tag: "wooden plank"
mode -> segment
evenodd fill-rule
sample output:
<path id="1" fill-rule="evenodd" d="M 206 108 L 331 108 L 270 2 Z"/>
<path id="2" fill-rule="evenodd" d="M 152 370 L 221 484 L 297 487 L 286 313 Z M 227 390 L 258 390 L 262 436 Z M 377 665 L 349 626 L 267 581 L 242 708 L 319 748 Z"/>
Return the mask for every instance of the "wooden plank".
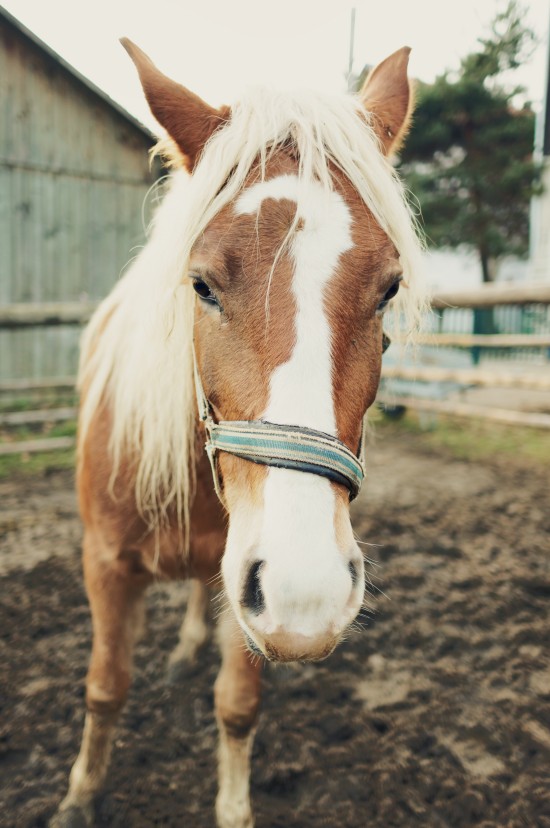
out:
<path id="1" fill-rule="evenodd" d="M 9 393 L 22 393 L 36 391 L 75 389 L 76 377 L 66 376 L 68 377 L 55 377 L 36 379 L 10 379 L 0 381 L 0 392 Z"/>
<path id="2" fill-rule="evenodd" d="M 0 157 L 0 167 L 7 169 L 16 168 L 31 173 L 48 173 L 55 177 L 88 180 L 120 185 L 126 185 L 140 188 L 142 192 L 146 192 L 145 188 L 152 180 L 149 174 L 140 178 L 127 175 L 109 172 L 104 174 L 91 171 L 82 171 L 74 167 L 61 166 L 52 164 L 40 164 L 25 160 L 11 160 Z M 147 159 L 147 153 L 144 148 L 143 155 Z"/>
<path id="3" fill-rule="evenodd" d="M 419 335 L 416 340 L 417 344 L 447 347 L 460 347 L 469 348 L 473 347 L 494 348 L 550 348 L 550 334 L 509 334 L 481 335 L 458 333 L 434 333 Z"/>
<path id="4" fill-rule="evenodd" d="M 82 324 L 88 321 L 98 304 L 97 302 L 51 302 L 47 303 L 14 303 L 0 307 L 0 328 L 16 328 L 73 324 Z"/>
<path id="5" fill-rule="evenodd" d="M 550 281 L 540 281 L 534 282 L 494 283 L 481 286 L 475 289 L 436 293 L 431 299 L 431 308 L 443 310 L 450 308 L 488 308 L 500 305 L 521 305 L 537 303 L 550 304 Z"/>
<path id="6" fill-rule="evenodd" d="M 0 280 L 0 302 L 8 302 L 11 298 L 11 280 L 14 267 L 12 259 L 12 243 L 13 241 L 11 232 L 12 214 L 12 193 L 13 175 L 12 171 L 0 168 L 0 193 L 2 193 L 2 198 L 0 198 L 0 247 L 2 259 L 2 268 L 3 274 Z"/>
<path id="7" fill-rule="evenodd" d="M 508 371 L 504 372 L 480 368 L 464 369 L 447 368 L 438 366 L 410 366 L 389 365 L 383 366 L 382 375 L 384 379 L 403 379 L 411 381 L 440 382 L 448 382 L 466 385 L 493 387 L 524 388 L 542 390 L 550 390 L 550 371 L 543 373 L 523 373 Z"/>
<path id="8" fill-rule="evenodd" d="M 37 410 L 29 411 L 18 411 L 14 412 L 0 413 L 0 426 L 6 425 L 10 426 L 19 425 L 59 422 L 75 419 L 77 415 L 77 407 L 64 407 L 62 408 Z"/>
<path id="9" fill-rule="evenodd" d="M 97 302 L 61 302 L 28 303 L 24 302 L 3 305 L 0 309 L 0 327 L 7 328 L 36 326 L 43 325 L 81 324 L 87 321 L 97 306 Z M 466 347 L 477 345 L 489 347 L 547 347 L 550 343 L 550 335 L 495 335 L 477 336 L 465 334 L 425 334 L 421 341 L 427 344 L 458 345 Z M 450 306 L 445 297 L 453 297 L 454 307 L 477 307 L 504 304 L 524 304 L 538 301 L 550 303 L 550 283 L 544 283 L 544 288 L 539 285 L 536 291 L 528 291 L 515 285 L 505 287 L 515 289 L 513 296 L 509 291 L 508 301 L 504 302 L 504 294 L 499 294 L 495 291 L 484 297 L 485 304 L 479 304 L 475 297 L 475 291 L 452 294 L 440 294 L 433 297 L 433 306 L 437 308 Z M 113 247 L 111 243 L 109 252 L 112 257 Z M 478 290 L 485 291 L 485 287 Z"/>
<path id="10" fill-rule="evenodd" d="M 536 412 L 525 412 L 503 409 L 498 409 L 451 401 L 430 400 L 386 394 L 382 393 L 377 396 L 376 402 L 393 407 L 401 406 L 415 410 L 444 414 L 454 416 L 476 418 L 500 422 L 505 424 L 516 425 L 545 429 L 550 427 L 550 415 Z"/>
<path id="11" fill-rule="evenodd" d="M 39 440 L 33 440 L 10 443 L 0 443 L 0 456 L 24 453 L 28 453 L 47 452 L 73 448 L 76 442 L 75 438 L 69 437 L 61 437 L 57 438 L 47 438 Z"/>

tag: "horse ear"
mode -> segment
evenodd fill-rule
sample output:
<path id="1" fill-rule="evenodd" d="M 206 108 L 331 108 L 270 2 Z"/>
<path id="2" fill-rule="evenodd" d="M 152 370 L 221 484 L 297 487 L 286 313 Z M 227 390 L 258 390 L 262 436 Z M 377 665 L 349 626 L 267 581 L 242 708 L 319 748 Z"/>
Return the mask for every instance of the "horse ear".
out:
<path id="1" fill-rule="evenodd" d="M 367 112 L 374 116 L 372 125 L 381 143 L 386 155 L 396 151 L 404 139 L 410 125 L 414 99 L 407 73 L 408 60 L 411 49 L 406 46 L 391 55 L 373 69 L 368 76 L 360 93 L 360 99 Z"/>
<path id="2" fill-rule="evenodd" d="M 145 95 L 153 115 L 166 130 L 184 156 L 184 160 L 188 169 L 192 171 L 204 146 L 215 130 L 229 119 L 229 108 L 217 110 L 211 107 L 196 95 L 160 72 L 148 56 L 128 38 L 121 38 L 121 43 L 136 66 Z"/>

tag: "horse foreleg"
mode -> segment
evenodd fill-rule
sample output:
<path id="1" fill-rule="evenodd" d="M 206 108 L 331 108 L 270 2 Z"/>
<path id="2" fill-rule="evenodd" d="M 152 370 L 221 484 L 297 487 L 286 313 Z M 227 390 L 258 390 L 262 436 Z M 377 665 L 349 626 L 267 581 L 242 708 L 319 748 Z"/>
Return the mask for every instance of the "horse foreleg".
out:
<path id="1" fill-rule="evenodd" d="M 216 802 L 216 815 L 219 828 L 252 828 L 253 822 L 249 791 L 250 769 L 250 757 L 260 702 L 261 659 L 250 654 L 245 647 L 243 635 L 233 614 L 225 613 L 220 621 L 219 632 L 222 655 L 222 666 L 215 685 L 215 703 L 219 734 L 218 780 L 219 790 Z"/>
<path id="2" fill-rule="evenodd" d="M 184 619 L 180 629 L 178 644 L 170 655 L 168 663 L 168 682 L 177 683 L 192 671 L 196 663 L 198 654 L 208 638 L 207 614 L 209 601 L 209 588 L 197 580 L 192 580 L 191 591 Z"/>
<path id="3" fill-rule="evenodd" d="M 87 533 L 84 542 L 84 571 L 93 624 L 93 645 L 86 685 L 86 715 L 81 749 L 70 775 L 69 790 L 56 815 L 50 824 L 56 828 L 73 828 L 93 824 L 93 799 L 101 790 L 107 772 L 116 722 L 125 702 L 130 683 L 133 646 L 143 627 L 143 592 L 151 578 L 140 569 L 136 553 L 115 556 L 99 536 Z"/>

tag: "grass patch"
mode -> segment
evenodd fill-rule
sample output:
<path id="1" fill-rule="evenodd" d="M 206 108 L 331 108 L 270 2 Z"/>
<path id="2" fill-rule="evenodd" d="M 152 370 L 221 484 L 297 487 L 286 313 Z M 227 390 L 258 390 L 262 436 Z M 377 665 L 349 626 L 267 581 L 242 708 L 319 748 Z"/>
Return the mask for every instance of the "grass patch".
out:
<path id="1" fill-rule="evenodd" d="M 35 439 L 54 437 L 76 436 L 77 426 L 76 420 L 67 420 L 54 423 L 38 424 L 31 424 L 14 427 L 6 427 L 0 432 L 0 436 L 4 442 L 16 442 Z"/>
<path id="2" fill-rule="evenodd" d="M 0 480 L 15 476 L 40 476 L 56 470 L 75 468 L 75 451 L 70 449 L 51 452 L 28 453 L 0 456 Z"/>
<path id="3" fill-rule="evenodd" d="M 535 466 L 547 466 L 550 462 L 550 431 L 546 430 L 519 426 L 510 426 L 500 423 L 481 420 L 451 417 L 447 415 L 407 412 L 401 419 L 391 420 L 377 409 L 369 418 L 375 426 L 375 432 L 382 439 L 408 434 L 419 449 L 435 453 L 444 453 L 454 458 L 476 462 L 510 459 Z"/>
<path id="4" fill-rule="evenodd" d="M 13 475 L 41 475 L 57 469 L 75 468 L 75 449 L 61 449 L 55 451 L 35 452 L 26 452 L 8 455 L 0 455 L 0 479 L 5 479 Z M 45 438 L 66 437 L 76 437 L 77 425 L 75 420 L 35 426 L 24 426 L 6 429 L 0 434 L 1 442 L 20 442 Z"/>
<path id="5" fill-rule="evenodd" d="M 31 395 L 20 397 L 7 396 L 4 398 L 0 399 L 0 413 L 17 412 L 51 409 L 63 407 L 74 406 L 78 405 L 78 396 L 75 391 L 53 395 L 47 395 L 42 392 L 41 396 Z"/>

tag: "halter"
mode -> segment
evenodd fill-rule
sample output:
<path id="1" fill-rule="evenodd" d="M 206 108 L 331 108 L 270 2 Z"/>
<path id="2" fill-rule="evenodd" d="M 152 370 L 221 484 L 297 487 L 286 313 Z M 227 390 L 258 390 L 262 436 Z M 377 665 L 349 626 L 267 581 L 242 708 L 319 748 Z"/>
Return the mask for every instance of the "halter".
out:
<path id="1" fill-rule="evenodd" d="M 193 344 L 193 361 L 195 385 L 199 416 L 206 428 L 206 441 L 205 448 L 210 462 L 216 494 L 225 507 L 225 501 L 218 468 L 217 455 L 220 450 L 258 464 L 316 474 L 348 487 L 350 500 L 355 499 L 361 487 L 365 475 L 364 466 L 364 442 L 365 420 L 363 424 L 359 448 L 357 456 L 342 442 L 330 434 L 300 426 L 276 424 L 261 420 L 243 421 L 214 421 L 212 407 L 205 395 L 197 364 L 195 349 Z M 383 334 L 383 352 L 390 344 L 389 337 Z"/>

